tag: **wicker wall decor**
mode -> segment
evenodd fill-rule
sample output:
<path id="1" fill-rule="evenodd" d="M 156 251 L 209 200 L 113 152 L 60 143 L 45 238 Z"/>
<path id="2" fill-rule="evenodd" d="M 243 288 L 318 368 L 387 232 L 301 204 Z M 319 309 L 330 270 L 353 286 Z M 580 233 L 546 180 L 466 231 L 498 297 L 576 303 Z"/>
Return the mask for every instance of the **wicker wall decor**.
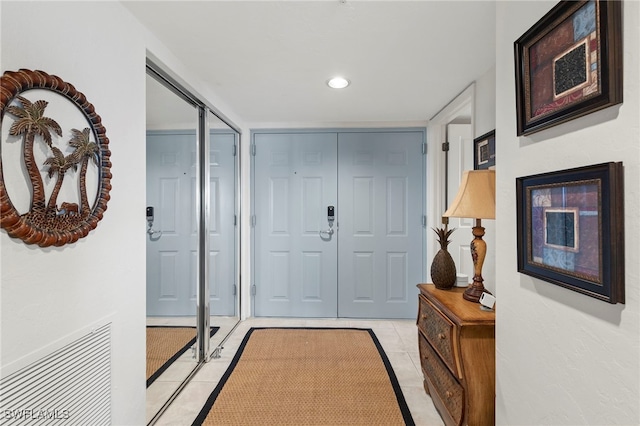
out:
<path id="1" fill-rule="evenodd" d="M 59 77 L 40 71 L 21 69 L 17 71 L 5 71 L 1 79 L 0 90 L 0 129 L 5 129 L 2 134 L 0 172 L 0 225 L 12 237 L 43 247 L 66 245 L 84 237 L 95 228 L 106 210 L 111 184 L 109 141 L 100 117 L 84 95 Z M 67 115 L 55 110 L 46 109 L 51 98 L 62 97 L 62 102 L 69 102 L 79 109 L 86 122 L 86 127 L 76 128 L 66 128 L 52 118 L 57 112 L 66 120 Z M 30 206 L 27 211 L 19 211 L 12 200 L 23 187 L 30 187 Z M 21 166 L 7 163 L 17 161 L 7 155 L 8 148 L 21 143 Z M 23 178 L 27 182 L 11 186 L 5 179 L 4 170 L 11 166 L 11 183 Z M 89 179 L 93 183 L 87 188 Z M 62 191 L 64 181 L 66 190 Z M 88 179 L 88 174 L 95 177 Z"/>

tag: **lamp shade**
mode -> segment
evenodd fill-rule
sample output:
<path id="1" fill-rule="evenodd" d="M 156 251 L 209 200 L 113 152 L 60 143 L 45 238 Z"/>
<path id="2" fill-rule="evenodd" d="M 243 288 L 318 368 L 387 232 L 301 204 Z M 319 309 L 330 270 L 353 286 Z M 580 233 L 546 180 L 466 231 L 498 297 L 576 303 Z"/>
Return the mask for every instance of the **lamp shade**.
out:
<path id="1" fill-rule="evenodd" d="M 458 193 L 446 212 L 444 213 L 444 217 L 474 218 L 479 219 L 495 219 L 495 170 L 468 170 L 463 173 L 462 179 Z"/>

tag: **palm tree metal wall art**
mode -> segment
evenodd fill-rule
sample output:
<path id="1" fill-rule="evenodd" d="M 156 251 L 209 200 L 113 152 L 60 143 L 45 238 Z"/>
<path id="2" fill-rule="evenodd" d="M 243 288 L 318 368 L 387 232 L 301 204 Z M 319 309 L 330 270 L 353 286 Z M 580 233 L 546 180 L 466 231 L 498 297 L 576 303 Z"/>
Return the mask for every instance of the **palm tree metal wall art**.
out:
<path id="1" fill-rule="evenodd" d="M 107 206 L 111 184 L 109 141 L 100 117 L 84 95 L 58 77 L 43 72 L 23 69 L 16 72 L 6 71 L 1 78 L 0 91 L 0 129 L 10 123 L 7 140 L 10 135 L 22 145 L 22 161 L 31 191 L 31 201 L 29 211 L 19 212 L 11 201 L 3 173 L 6 159 L 3 154 L 0 163 L 0 224 L 11 237 L 18 238 L 29 244 L 36 244 L 42 247 L 63 245 L 75 242 L 89 233 L 102 218 Z M 81 130 L 71 128 L 67 147 L 62 148 L 73 151 L 66 155 L 60 147 L 54 145 L 53 136 L 64 137 L 63 128 L 52 118 L 44 116 L 49 102 L 41 99 L 32 101 L 25 94 L 31 89 L 45 89 L 65 98 L 81 111 L 89 126 Z M 77 194 L 61 196 L 61 189 L 66 176 L 71 173 L 78 173 L 78 165 L 80 169 L 77 179 Z M 87 174 L 90 168 L 94 168 L 98 177 L 95 200 L 90 206 L 87 185 Z M 41 168 L 45 170 L 49 180 L 56 179 L 51 193 L 47 199 Z M 48 152 L 48 156 L 40 165 L 34 153 L 34 147 L 43 148 Z M 0 140 L 0 146 L 9 142 Z"/>

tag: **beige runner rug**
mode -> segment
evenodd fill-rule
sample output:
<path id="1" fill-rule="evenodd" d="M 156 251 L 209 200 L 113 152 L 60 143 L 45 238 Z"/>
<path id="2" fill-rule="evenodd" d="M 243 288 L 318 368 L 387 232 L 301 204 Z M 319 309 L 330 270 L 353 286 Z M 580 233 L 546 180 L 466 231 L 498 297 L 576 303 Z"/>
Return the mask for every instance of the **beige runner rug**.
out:
<path id="1" fill-rule="evenodd" d="M 248 332 L 230 366 L 192 425 L 414 425 L 413 421 L 392 368 L 373 331 L 369 329 L 319 328 L 252 328 Z"/>
<path id="2" fill-rule="evenodd" d="M 176 360 L 196 342 L 196 328 L 185 326 L 181 327 L 163 326 L 147 326 L 146 331 L 146 364 L 147 388 Z M 210 335 L 213 336 L 220 327 L 212 327 Z"/>

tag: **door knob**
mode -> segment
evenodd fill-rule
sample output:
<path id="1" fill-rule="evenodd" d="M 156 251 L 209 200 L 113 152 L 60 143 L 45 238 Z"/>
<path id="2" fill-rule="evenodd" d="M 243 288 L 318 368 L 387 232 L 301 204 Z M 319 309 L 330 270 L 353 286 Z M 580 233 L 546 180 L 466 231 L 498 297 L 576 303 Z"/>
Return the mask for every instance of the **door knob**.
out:
<path id="1" fill-rule="evenodd" d="M 325 230 L 320 230 L 319 233 L 320 237 L 324 240 L 330 240 L 335 231 L 333 227 L 335 219 L 335 207 L 331 205 L 327 207 L 327 217 L 329 229 Z"/>

